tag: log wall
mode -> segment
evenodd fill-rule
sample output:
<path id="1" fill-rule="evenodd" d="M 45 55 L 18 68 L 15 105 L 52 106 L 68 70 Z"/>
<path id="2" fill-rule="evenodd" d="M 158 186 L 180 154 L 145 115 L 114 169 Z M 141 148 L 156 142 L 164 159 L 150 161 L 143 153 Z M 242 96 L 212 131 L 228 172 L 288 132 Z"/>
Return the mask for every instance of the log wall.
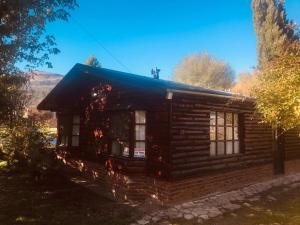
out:
<path id="1" fill-rule="evenodd" d="M 226 170 L 239 169 L 256 165 L 266 164 L 272 162 L 273 158 L 272 149 L 272 137 L 271 128 L 261 122 L 259 117 L 254 112 L 254 107 L 253 102 L 247 101 L 222 99 L 205 96 L 181 94 L 177 93 L 173 95 L 172 106 L 171 137 L 170 148 L 171 176 L 173 179 L 193 176 L 198 176 L 220 170 Z M 220 156 L 210 156 L 209 120 L 211 111 L 228 112 L 234 112 L 239 114 L 240 153 L 236 154 Z M 300 158 L 300 141 L 296 130 L 286 133 L 286 155 L 288 159 Z"/>

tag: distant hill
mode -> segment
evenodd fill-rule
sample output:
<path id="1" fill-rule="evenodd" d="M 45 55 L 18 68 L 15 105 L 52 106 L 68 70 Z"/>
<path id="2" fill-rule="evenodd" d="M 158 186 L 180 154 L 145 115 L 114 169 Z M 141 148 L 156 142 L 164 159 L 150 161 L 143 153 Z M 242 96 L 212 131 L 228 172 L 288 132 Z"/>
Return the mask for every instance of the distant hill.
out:
<path id="1" fill-rule="evenodd" d="M 36 108 L 36 107 L 42 100 L 54 87 L 63 77 L 63 75 L 52 73 L 45 72 L 41 71 L 36 71 L 27 75 L 30 76 L 30 81 L 31 91 L 32 99 L 30 103 L 30 108 Z"/>

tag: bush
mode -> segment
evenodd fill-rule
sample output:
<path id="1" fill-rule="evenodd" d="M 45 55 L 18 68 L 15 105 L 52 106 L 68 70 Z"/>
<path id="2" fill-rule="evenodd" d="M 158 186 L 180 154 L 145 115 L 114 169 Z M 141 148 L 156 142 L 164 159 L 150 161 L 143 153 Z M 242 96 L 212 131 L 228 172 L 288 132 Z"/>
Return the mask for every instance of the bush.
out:
<path id="1" fill-rule="evenodd" d="M 37 179 L 41 178 L 44 174 L 54 167 L 55 167 L 55 155 L 51 147 L 51 142 L 54 137 L 47 129 L 45 125 L 31 117 L 20 119 L 14 126 L 1 128 L 0 137 L 1 142 L 0 146 L 0 150 L 4 157 L 10 167 L 19 168 L 25 168 L 30 170 L 35 177 Z"/>

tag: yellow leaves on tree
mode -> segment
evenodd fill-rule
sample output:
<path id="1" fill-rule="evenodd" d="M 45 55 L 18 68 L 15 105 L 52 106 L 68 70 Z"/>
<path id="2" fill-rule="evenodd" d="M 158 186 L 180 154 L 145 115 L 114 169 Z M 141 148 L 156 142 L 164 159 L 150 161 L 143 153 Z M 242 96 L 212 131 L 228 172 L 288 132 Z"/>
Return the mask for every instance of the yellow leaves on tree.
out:
<path id="1" fill-rule="evenodd" d="M 300 43 L 295 43 L 289 47 L 287 51 L 273 61 L 263 70 L 257 75 L 257 82 L 253 90 L 253 92 L 257 100 L 257 109 L 261 114 L 264 121 L 274 126 L 282 128 L 284 131 L 300 125 Z"/>

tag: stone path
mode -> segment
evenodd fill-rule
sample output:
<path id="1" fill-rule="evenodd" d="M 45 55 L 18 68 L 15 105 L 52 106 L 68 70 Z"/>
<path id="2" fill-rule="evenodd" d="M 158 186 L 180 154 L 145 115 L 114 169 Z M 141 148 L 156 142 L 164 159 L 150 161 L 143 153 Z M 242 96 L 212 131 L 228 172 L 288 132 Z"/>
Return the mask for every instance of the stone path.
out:
<path id="1" fill-rule="evenodd" d="M 202 197 L 201 199 L 176 205 L 164 210 L 157 211 L 146 215 L 142 218 L 131 225 L 161 224 L 167 225 L 169 224 L 169 220 L 183 218 L 187 220 L 195 219 L 200 224 L 207 220 L 221 215 L 226 212 L 234 211 L 244 206 L 250 206 L 251 202 L 259 201 L 260 197 L 259 194 L 268 190 L 275 187 L 290 185 L 283 190 L 291 188 L 300 187 L 300 174 L 291 175 L 283 176 L 267 181 L 250 185 L 241 189 L 228 192 L 220 193 L 216 193 Z M 277 200 L 273 197 L 269 195 L 267 198 L 271 201 Z"/>

